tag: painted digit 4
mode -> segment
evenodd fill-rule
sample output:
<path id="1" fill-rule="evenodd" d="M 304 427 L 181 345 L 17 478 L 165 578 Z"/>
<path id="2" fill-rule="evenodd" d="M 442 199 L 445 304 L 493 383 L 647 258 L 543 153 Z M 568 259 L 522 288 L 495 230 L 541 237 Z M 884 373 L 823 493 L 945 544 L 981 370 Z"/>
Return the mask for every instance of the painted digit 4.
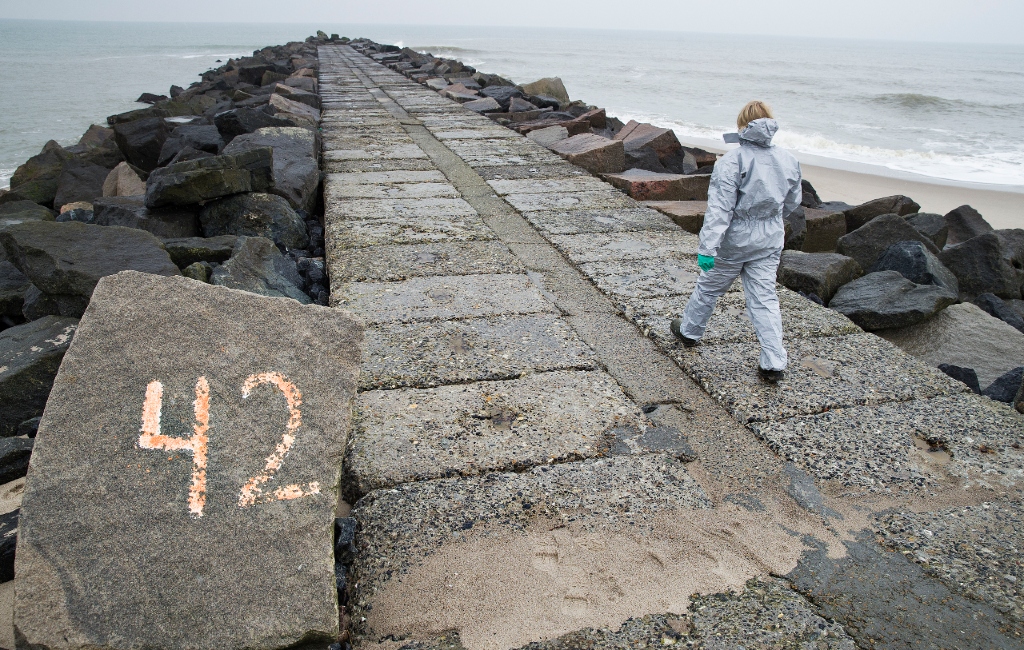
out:
<path id="1" fill-rule="evenodd" d="M 241 488 L 238 501 L 239 507 L 246 507 L 261 503 L 290 500 L 320 493 L 319 482 L 311 482 L 303 486 L 296 484 L 279 487 L 268 494 L 264 493 L 262 486 L 270 481 L 282 465 L 285 457 L 295 442 L 296 432 L 302 424 L 302 417 L 299 407 L 302 403 L 302 395 L 295 385 L 278 372 L 266 372 L 252 375 L 244 382 L 242 396 L 247 399 L 255 388 L 264 384 L 273 385 L 281 391 L 287 401 L 290 417 L 281 441 L 267 459 L 264 471 L 251 479 Z"/>
<path id="2" fill-rule="evenodd" d="M 143 449 L 174 451 L 184 451 L 192 455 L 192 475 L 188 503 L 189 511 L 192 517 L 197 518 L 202 517 L 206 499 L 206 473 L 208 449 L 209 411 L 209 385 L 205 377 L 200 377 L 196 384 L 194 405 L 195 421 L 193 437 L 179 438 L 161 435 L 161 422 L 163 387 L 161 382 L 154 380 L 148 384 L 143 408 L 141 432 L 138 441 L 138 446 Z"/>

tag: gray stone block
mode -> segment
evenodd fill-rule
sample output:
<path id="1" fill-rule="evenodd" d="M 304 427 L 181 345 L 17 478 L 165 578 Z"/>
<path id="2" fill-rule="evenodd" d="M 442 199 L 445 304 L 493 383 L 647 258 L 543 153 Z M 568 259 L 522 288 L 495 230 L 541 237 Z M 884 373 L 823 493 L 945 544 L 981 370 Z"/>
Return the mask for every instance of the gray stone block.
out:
<path id="1" fill-rule="evenodd" d="M 332 643 L 340 632 L 333 555 L 333 527 L 338 485 L 361 349 L 362 325 L 345 312 L 228 290 L 188 280 L 127 272 L 101 281 L 54 385 L 53 399 L 40 424 L 21 513 L 16 569 L 19 587 L 15 601 L 15 625 L 25 643 L 40 647 L 283 648 L 301 643 Z M 68 526 L 68 512 L 74 512 L 76 525 Z"/>

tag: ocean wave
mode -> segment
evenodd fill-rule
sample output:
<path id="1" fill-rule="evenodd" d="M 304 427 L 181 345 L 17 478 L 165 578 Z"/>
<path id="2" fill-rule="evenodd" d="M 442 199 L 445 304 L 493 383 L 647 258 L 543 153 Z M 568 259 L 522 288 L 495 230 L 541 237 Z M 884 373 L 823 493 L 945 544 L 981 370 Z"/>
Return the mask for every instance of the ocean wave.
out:
<path id="1" fill-rule="evenodd" d="M 784 129 L 774 139 L 778 145 L 797 152 L 838 160 L 882 167 L 892 170 L 917 174 L 937 179 L 998 185 L 1024 185 L 1024 147 L 999 151 L 982 151 L 970 154 L 953 154 L 934 151 L 902 150 L 839 142 L 821 134 L 803 134 Z M 622 115 L 624 121 L 631 119 L 673 129 L 682 139 L 695 138 L 721 141 L 721 135 L 734 129 L 664 119 L 657 116 L 637 115 Z"/>
<path id="2" fill-rule="evenodd" d="M 16 170 L 17 169 L 0 169 L 0 189 L 9 189 L 10 184 L 10 180 Z"/>
<path id="3" fill-rule="evenodd" d="M 914 93 L 877 94 L 870 99 L 871 103 L 915 111 L 920 110 L 929 110 L 937 112 L 958 112 L 966 109 L 974 111 L 1019 111 L 1024 110 L 1024 103 L 994 104 L 956 99 L 948 99 L 936 96 Z"/>

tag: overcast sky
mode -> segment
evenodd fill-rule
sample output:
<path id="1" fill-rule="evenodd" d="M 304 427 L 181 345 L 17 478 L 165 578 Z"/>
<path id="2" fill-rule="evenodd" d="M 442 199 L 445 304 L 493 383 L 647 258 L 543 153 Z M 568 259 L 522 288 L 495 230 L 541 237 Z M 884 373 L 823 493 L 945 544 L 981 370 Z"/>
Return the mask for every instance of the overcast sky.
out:
<path id="1" fill-rule="evenodd" d="M 628 29 L 850 37 L 854 38 L 1024 44 L 1024 0 L 630 0 L 622 3 L 605 0 L 517 0 L 513 2 L 482 0 L 179 0 L 0 0 L 0 18 L 85 20 L 321 23 L 326 25 L 363 24 L 517 25 L 542 27 Z"/>

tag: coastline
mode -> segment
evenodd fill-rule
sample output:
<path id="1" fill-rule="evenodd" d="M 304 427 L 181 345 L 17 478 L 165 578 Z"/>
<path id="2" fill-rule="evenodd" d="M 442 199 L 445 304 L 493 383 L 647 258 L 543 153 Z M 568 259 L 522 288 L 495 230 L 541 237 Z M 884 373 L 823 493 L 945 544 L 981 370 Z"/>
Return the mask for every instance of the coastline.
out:
<path id="1" fill-rule="evenodd" d="M 921 205 L 921 212 L 945 214 L 962 205 L 972 205 L 995 229 L 1024 228 L 1024 187 L 975 184 L 951 181 L 836 159 L 797 153 L 805 178 L 812 184 L 822 201 L 841 201 L 854 206 L 880 197 L 900 194 L 908 196 Z M 727 149 L 715 141 L 701 138 L 678 138 L 682 144 L 701 148 L 716 153 L 724 153 Z"/>

